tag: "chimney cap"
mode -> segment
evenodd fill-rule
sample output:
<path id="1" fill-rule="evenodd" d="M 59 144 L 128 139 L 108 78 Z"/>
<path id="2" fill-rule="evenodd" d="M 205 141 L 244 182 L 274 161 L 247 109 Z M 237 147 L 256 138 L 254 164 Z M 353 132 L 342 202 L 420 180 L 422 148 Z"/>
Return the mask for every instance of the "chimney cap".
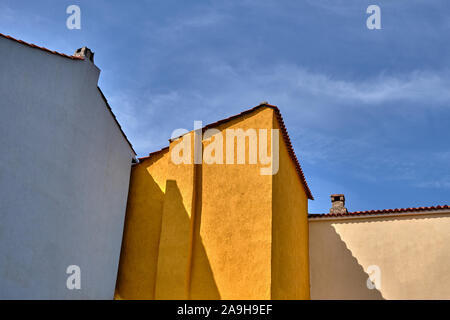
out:
<path id="1" fill-rule="evenodd" d="M 332 214 L 345 214 L 348 212 L 345 206 L 345 198 L 344 194 L 333 194 L 329 197 L 331 197 L 332 206 L 329 213 Z"/>
<path id="2" fill-rule="evenodd" d="M 333 194 L 329 197 L 331 197 L 331 201 L 333 202 L 338 201 L 343 201 L 345 204 L 345 195 L 343 194 Z"/>
<path id="3" fill-rule="evenodd" d="M 86 59 L 92 62 L 94 62 L 94 52 L 87 47 L 85 45 L 84 47 L 77 49 L 75 53 L 74 52 L 74 56 L 81 57 Z"/>

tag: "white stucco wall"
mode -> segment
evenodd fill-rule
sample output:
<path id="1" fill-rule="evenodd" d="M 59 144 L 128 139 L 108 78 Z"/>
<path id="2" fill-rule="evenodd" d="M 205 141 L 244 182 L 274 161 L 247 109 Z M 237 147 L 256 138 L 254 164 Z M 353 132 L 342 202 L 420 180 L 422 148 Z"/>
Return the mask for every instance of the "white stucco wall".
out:
<path id="1" fill-rule="evenodd" d="M 113 299 L 120 252 L 130 173 L 131 160 L 134 154 L 106 106 L 97 88 L 99 69 L 89 61 L 73 60 L 28 47 L 0 36 L 0 299 Z M 66 285 L 66 268 L 70 265 L 78 265 L 81 269 L 81 290 L 67 290 Z"/>
<path id="2" fill-rule="evenodd" d="M 443 210 L 428 213 L 375 216 L 363 216 L 351 218 L 317 218 L 309 219 L 311 299 L 450 299 L 450 212 Z M 368 289 L 367 282 L 370 273 L 375 277 L 375 269 L 369 269 L 370 266 L 379 266 L 380 288 Z"/>

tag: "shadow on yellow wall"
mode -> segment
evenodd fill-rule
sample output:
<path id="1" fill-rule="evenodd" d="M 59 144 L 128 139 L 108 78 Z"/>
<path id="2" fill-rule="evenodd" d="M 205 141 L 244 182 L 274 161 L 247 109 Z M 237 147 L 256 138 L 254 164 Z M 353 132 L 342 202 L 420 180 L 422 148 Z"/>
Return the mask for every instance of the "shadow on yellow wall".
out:
<path id="1" fill-rule="evenodd" d="M 286 134 L 274 135 L 274 129 L 283 131 L 284 125 L 272 107 L 261 107 L 215 126 L 223 134 L 228 129 L 270 133 L 267 138 L 267 154 L 271 154 L 272 161 L 269 167 L 266 163 L 250 163 L 250 150 L 258 150 L 249 142 L 259 140 L 244 137 L 242 145 L 246 156 L 245 163 L 237 163 L 238 137 L 224 135 L 222 143 L 215 146 L 226 154 L 228 144 L 233 147 L 233 163 L 192 164 L 196 133 L 192 132 L 179 139 L 171 140 L 169 147 L 152 154 L 133 167 L 131 181 L 125 229 L 115 298 L 123 299 L 309 299 L 308 223 L 307 216 L 308 195 L 294 158 L 291 154 L 292 148 Z M 187 148 L 191 148 L 191 162 L 172 162 L 172 153 L 178 154 L 186 141 Z M 277 168 L 276 176 L 261 174 L 261 168 Z M 278 170 L 278 155 L 271 150 L 279 150 L 274 146 L 281 145 Z M 203 150 L 211 144 L 212 140 L 203 140 Z M 272 136 L 279 139 L 278 144 L 272 144 Z"/>
<path id="2" fill-rule="evenodd" d="M 129 199 L 127 207 L 119 268 L 116 286 L 116 292 L 115 297 L 125 299 L 154 299 L 155 283 L 161 225 L 161 215 L 164 198 L 164 194 L 151 175 L 142 168 L 134 167 L 132 173 L 132 182 L 130 186 Z M 142 190 L 145 190 L 146 196 L 141 196 Z M 137 195 L 131 199 L 131 195 Z"/>
<path id="3" fill-rule="evenodd" d="M 179 239 L 187 234 L 192 235 L 196 249 L 196 265 L 202 268 L 202 279 L 197 285 L 202 287 L 207 297 L 201 298 L 221 299 L 199 231 L 201 212 L 197 212 L 197 220 L 193 235 L 189 232 L 191 228 L 191 220 L 183 203 L 182 196 L 176 181 L 167 179 L 165 194 L 146 168 L 159 159 L 148 162 L 148 166 L 134 167 L 132 173 L 133 177 L 130 192 L 133 198 L 128 204 L 115 297 L 117 299 L 183 299 L 190 298 L 191 253 L 185 249 Z M 171 200 L 164 203 L 166 197 Z M 159 247 L 163 248 L 161 256 Z M 199 200 L 201 209 L 201 194 Z M 164 225 L 162 219 L 166 219 Z"/>
<path id="4" fill-rule="evenodd" d="M 209 261 L 205 246 L 200 235 L 200 230 L 202 215 L 202 200 L 203 176 L 202 165 L 196 165 L 197 171 L 196 178 L 197 190 L 201 190 L 196 195 L 196 201 L 197 205 L 195 211 L 192 241 L 193 245 L 191 253 L 192 255 L 191 259 L 192 263 L 189 272 L 189 278 L 190 280 L 188 294 L 188 299 L 219 299 L 221 298 L 219 290 L 215 281 L 210 261 Z M 200 279 L 197 278 L 193 279 L 192 274 L 193 267 L 200 271 L 202 275 Z"/>

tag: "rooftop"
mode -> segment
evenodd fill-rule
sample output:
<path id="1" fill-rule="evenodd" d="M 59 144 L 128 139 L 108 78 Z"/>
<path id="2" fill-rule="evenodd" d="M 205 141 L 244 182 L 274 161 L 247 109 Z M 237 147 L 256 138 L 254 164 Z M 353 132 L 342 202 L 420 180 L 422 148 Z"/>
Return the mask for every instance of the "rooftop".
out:
<path id="1" fill-rule="evenodd" d="M 309 199 L 313 200 L 314 199 L 308 185 L 302 169 L 295 153 L 280 111 L 277 106 L 271 105 L 266 102 L 263 102 L 257 106 L 247 110 L 240 113 L 218 121 L 207 125 L 202 128 L 203 132 L 209 129 L 214 128 L 218 126 L 255 111 L 262 108 L 269 108 L 274 110 L 277 120 L 279 124 L 283 139 L 284 139 L 289 155 L 293 162 L 300 180 L 304 187 L 307 195 Z M 148 157 L 139 158 L 140 161 L 145 160 L 154 155 L 167 150 L 168 146 L 158 151 L 150 153 Z"/>
<path id="2" fill-rule="evenodd" d="M 436 206 L 409 208 L 383 209 L 384 210 L 375 210 L 359 211 L 336 214 L 326 213 L 328 214 L 309 214 L 308 217 L 311 218 L 337 218 L 341 217 L 345 218 L 345 217 L 368 216 L 378 215 L 393 214 L 397 215 L 399 214 L 418 213 L 422 213 L 432 211 L 446 211 L 450 210 L 450 206 L 446 205 L 440 205 Z"/>
<path id="3" fill-rule="evenodd" d="M 46 52 L 52 54 L 73 60 L 85 60 L 83 55 L 80 54 L 76 55 L 68 55 L 42 47 L 20 40 L 4 34 L 0 33 L 1 37 L 11 40 L 29 47 L 41 50 Z M 118 126 L 120 131 L 134 153 L 136 153 L 131 143 L 124 132 L 114 113 L 102 91 L 97 87 L 99 92 L 114 120 Z M 93 62 L 93 54 L 88 48 L 85 47 L 77 50 L 78 53 L 82 50 L 89 50 L 91 59 Z"/>
<path id="4" fill-rule="evenodd" d="M 74 60 L 84 60 L 84 58 L 80 56 L 66 55 L 66 54 L 55 51 L 53 51 L 44 47 L 38 46 L 34 44 L 29 43 L 22 40 L 17 39 L 12 37 L 11 36 L 0 33 L 0 36 L 10 40 L 12 40 L 32 48 L 39 49 L 52 54 L 67 58 Z"/>

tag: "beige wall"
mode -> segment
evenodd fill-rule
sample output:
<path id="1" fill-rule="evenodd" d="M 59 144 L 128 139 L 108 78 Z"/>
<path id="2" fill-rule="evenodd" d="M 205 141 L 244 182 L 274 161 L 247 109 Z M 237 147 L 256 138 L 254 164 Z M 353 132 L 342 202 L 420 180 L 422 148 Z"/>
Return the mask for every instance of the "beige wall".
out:
<path id="1" fill-rule="evenodd" d="M 375 217 L 338 219 L 311 218 L 309 222 L 311 299 L 450 299 L 450 212 L 441 211 L 429 214 Z M 366 282 L 369 276 L 367 270 L 370 265 L 377 265 L 381 272 L 381 289 L 368 289 Z"/>

